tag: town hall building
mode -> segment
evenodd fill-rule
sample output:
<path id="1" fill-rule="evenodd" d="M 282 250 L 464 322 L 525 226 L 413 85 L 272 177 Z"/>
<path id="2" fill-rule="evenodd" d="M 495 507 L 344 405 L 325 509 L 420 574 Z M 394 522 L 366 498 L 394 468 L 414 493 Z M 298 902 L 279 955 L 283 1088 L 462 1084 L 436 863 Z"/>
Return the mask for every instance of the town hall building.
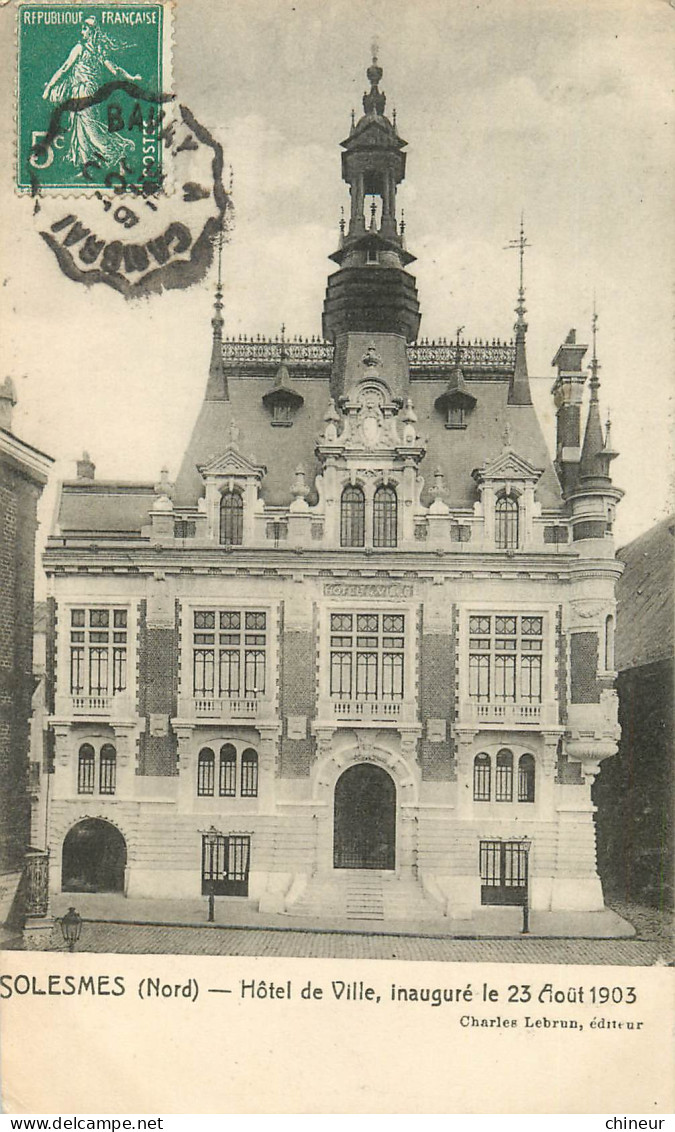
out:
<path id="1" fill-rule="evenodd" d="M 50 584 L 47 677 L 51 890 L 192 899 L 203 893 L 249 901 L 263 912 L 313 917 L 469 919 L 481 906 L 528 902 L 534 910 L 601 910 L 591 785 L 618 738 L 613 649 L 617 564 L 611 527 L 621 491 L 612 485 L 610 429 L 601 425 L 594 325 L 591 367 L 573 329 L 553 356 L 557 439 L 552 462 L 530 396 L 522 270 L 513 341 L 420 340 L 420 305 L 396 195 L 406 172 L 406 144 L 386 111 L 381 69 L 373 59 L 362 111 L 342 144 L 342 175 L 351 195 L 327 282 L 320 338 L 232 339 L 224 334 L 222 288 L 217 289 L 211 362 L 202 406 L 174 483 L 101 482 L 88 456 L 61 489 L 57 520 L 43 559 Z"/>

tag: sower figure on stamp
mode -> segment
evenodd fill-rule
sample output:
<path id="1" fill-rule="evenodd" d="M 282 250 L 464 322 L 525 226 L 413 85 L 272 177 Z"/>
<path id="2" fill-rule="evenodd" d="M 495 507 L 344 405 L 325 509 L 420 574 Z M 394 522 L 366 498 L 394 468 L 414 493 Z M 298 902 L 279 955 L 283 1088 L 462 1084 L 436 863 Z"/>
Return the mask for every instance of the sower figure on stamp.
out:
<path id="1" fill-rule="evenodd" d="M 107 72 L 114 77 L 134 81 L 140 80 L 142 75 L 132 75 L 110 59 L 110 53 L 129 45 L 115 42 L 97 26 L 96 18 L 92 16 L 85 20 L 82 29 L 82 41 L 75 44 L 64 63 L 57 70 L 45 86 L 42 97 L 58 104 L 70 98 L 85 98 L 93 96 L 108 78 Z M 68 126 L 70 138 L 65 157 L 68 162 L 81 168 L 86 162 L 96 158 L 114 166 L 123 158 L 126 152 L 135 148 L 134 141 L 111 132 L 99 118 L 96 106 L 88 106 L 69 114 Z"/>

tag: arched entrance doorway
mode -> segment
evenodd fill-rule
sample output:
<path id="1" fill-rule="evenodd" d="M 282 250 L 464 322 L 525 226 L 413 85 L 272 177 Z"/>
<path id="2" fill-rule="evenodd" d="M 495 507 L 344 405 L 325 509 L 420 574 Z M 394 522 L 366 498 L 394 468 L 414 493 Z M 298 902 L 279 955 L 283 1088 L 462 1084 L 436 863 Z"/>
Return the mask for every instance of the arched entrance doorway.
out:
<path id="1" fill-rule="evenodd" d="M 396 816 L 396 790 L 393 780 L 385 770 L 373 764 L 356 764 L 345 771 L 336 782 L 334 800 L 334 868 L 393 870 L 395 866 Z"/>
<path id="2" fill-rule="evenodd" d="M 110 823 L 100 819 L 85 819 L 73 827 L 64 838 L 62 857 L 62 892 L 123 892 L 127 852 L 125 840 L 120 831 Z"/>

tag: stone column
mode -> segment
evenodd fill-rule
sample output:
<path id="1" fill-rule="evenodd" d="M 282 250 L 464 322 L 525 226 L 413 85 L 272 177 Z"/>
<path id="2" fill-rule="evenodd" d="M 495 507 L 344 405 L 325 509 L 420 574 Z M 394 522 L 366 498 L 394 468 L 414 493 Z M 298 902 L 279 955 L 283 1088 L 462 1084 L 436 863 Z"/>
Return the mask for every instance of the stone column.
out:
<path id="1" fill-rule="evenodd" d="M 279 737 L 279 729 L 276 725 L 268 727 L 258 726 L 260 736 L 259 749 L 258 804 L 260 813 L 271 814 L 275 812 L 276 793 L 275 786 Z"/>
<path id="2" fill-rule="evenodd" d="M 473 807 L 473 760 L 475 753 L 474 744 L 478 732 L 474 730 L 458 730 L 455 732 L 456 742 L 455 756 L 457 779 L 457 819 L 471 820 L 474 816 Z"/>
<path id="3" fill-rule="evenodd" d="M 180 813 L 191 813 L 194 808 L 194 800 L 196 796 L 196 757 L 194 753 L 194 728 L 187 726 L 176 726 L 175 730 L 178 744 L 178 769 L 179 775 L 178 798 L 178 808 Z"/>

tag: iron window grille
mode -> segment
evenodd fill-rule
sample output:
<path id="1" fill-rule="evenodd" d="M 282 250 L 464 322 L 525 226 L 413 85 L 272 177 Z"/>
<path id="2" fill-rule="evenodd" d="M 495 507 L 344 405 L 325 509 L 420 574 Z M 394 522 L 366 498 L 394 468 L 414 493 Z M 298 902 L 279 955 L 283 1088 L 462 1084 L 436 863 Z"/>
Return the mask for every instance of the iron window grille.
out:
<path id="1" fill-rule="evenodd" d="M 214 795 L 214 780 L 215 758 L 213 750 L 209 748 L 203 748 L 200 752 L 198 757 L 197 772 L 197 795 L 202 797 Z"/>
<path id="2" fill-rule="evenodd" d="M 202 895 L 225 895 L 248 896 L 251 839 L 249 835 L 223 835 L 203 834 L 202 839 Z"/>
<path id="3" fill-rule="evenodd" d="M 257 611 L 211 611 L 194 611 L 193 632 L 193 694 L 198 697 L 211 697 L 217 694 L 220 698 L 254 698 L 265 693 L 266 683 L 267 629 L 266 613 Z"/>
<path id="4" fill-rule="evenodd" d="M 477 615 L 469 617 L 469 697 L 477 703 L 542 703 L 543 652 L 543 616 L 515 615 Z"/>
<path id="5" fill-rule="evenodd" d="M 481 904 L 485 905 L 521 905 L 526 902 L 528 890 L 528 850 L 522 842 L 494 840 L 480 841 Z"/>
<path id="6" fill-rule="evenodd" d="M 81 609 L 71 609 L 70 642 L 70 691 L 72 695 L 86 695 L 99 697 L 126 691 L 128 634 L 127 613 L 126 609 Z"/>
<path id="7" fill-rule="evenodd" d="M 78 759 L 78 794 L 93 794 L 95 789 L 95 752 L 93 747 L 89 744 L 84 744 L 79 748 Z"/>
<path id="8" fill-rule="evenodd" d="M 403 700 L 404 691 L 405 616 L 401 614 L 369 614 L 331 613 L 330 660 L 330 695 L 337 699 L 376 700 Z"/>
<path id="9" fill-rule="evenodd" d="M 386 548 L 397 547 L 397 495 L 395 489 L 388 485 L 381 485 L 376 490 L 373 503 L 373 547 L 378 548 Z"/>
<path id="10" fill-rule="evenodd" d="M 535 800 L 535 761 L 532 755 L 527 753 L 520 756 L 518 767 L 518 802 L 533 803 Z"/>
<path id="11" fill-rule="evenodd" d="M 234 797 L 236 794 L 236 752 L 235 747 L 231 744 L 224 744 L 221 748 L 220 752 L 219 775 L 219 795 L 222 797 Z"/>
<path id="12" fill-rule="evenodd" d="M 491 761 L 490 756 L 486 753 L 480 753 L 474 758 L 473 781 L 473 795 L 474 801 L 490 801 L 491 795 Z"/>
<path id="13" fill-rule="evenodd" d="M 365 543 L 365 497 L 362 489 L 357 485 L 349 485 L 344 488 L 341 498 L 341 532 L 340 541 L 342 547 L 363 547 Z"/>
<path id="14" fill-rule="evenodd" d="M 220 505 L 220 544 L 230 546 L 241 545 L 243 541 L 243 500 L 239 491 L 227 491 L 222 495 Z"/>
<path id="15" fill-rule="evenodd" d="M 513 755 L 511 750 L 503 749 L 498 752 L 496 759 L 495 786 L 495 800 L 498 802 L 511 802 L 513 799 Z"/>
<path id="16" fill-rule="evenodd" d="M 116 790 L 116 751 L 114 746 L 110 744 L 105 744 L 101 747 L 100 756 L 100 766 L 99 789 L 100 793 L 106 795 L 114 795 Z"/>
<path id="17" fill-rule="evenodd" d="M 174 523 L 174 538 L 194 538 L 196 534 L 196 521 L 192 520 L 176 520 Z"/>
<path id="18" fill-rule="evenodd" d="M 258 793 L 258 754 L 252 749 L 245 749 L 242 755 L 241 764 L 241 797 L 257 797 Z"/>
<path id="19" fill-rule="evenodd" d="M 517 549 L 519 544 L 519 505 L 517 500 L 512 496 L 503 493 L 498 497 L 495 507 L 495 542 L 497 549 Z"/>

